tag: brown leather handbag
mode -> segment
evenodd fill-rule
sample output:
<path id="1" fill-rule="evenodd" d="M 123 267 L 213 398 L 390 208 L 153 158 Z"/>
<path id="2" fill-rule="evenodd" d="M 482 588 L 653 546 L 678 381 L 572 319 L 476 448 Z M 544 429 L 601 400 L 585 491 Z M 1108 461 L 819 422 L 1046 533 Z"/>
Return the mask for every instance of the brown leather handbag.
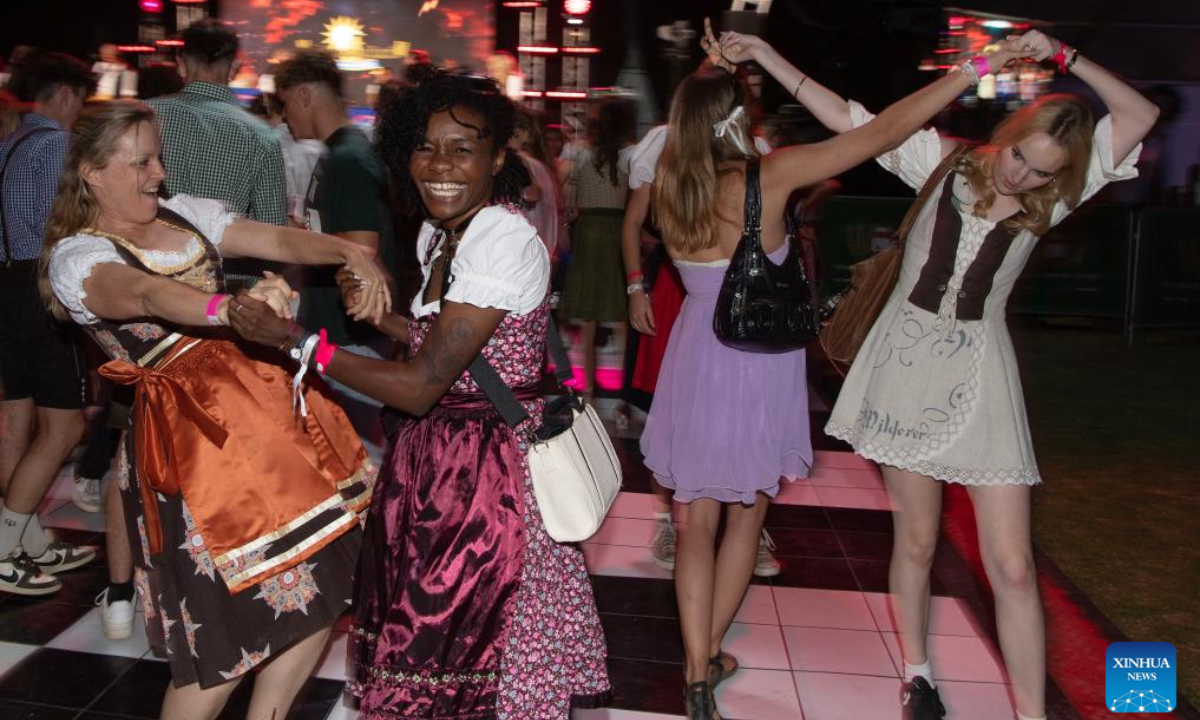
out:
<path id="1" fill-rule="evenodd" d="M 826 322 L 819 337 L 822 347 L 829 358 L 836 363 L 851 364 L 897 284 L 901 268 L 906 237 L 934 189 L 940 184 L 954 164 L 969 148 L 960 145 L 944 158 L 926 182 L 904 218 L 892 244 L 886 249 L 851 266 L 850 286 L 826 303 L 827 310 L 832 307 L 832 314 Z"/>

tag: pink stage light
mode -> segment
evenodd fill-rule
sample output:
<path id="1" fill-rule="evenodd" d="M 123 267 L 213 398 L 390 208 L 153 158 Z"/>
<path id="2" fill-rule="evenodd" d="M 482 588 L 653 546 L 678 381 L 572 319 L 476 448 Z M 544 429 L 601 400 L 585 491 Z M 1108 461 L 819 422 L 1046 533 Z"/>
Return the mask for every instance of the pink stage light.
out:
<path id="1" fill-rule="evenodd" d="M 591 10 L 592 6 L 591 0 L 564 0 L 563 9 L 569 15 L 579 16 L 587 14 Z"/>
<path id="2" fill-rule="evenodd" d="M 565 54 L 598 54 L 602 51 L 597 47 L 563 47 L 561 51 Z"/>
<path id="3" fill-rule="evenodd" d="M 522 45 L 517 47 L 518 53 L 535 54 L 556 54 L 559 52 L 559 48 L 551 46 L 536 46 Z"/>
<path id="4" fill-rule="evenodd" d="M 542 6 L 543 3 L 539 0 L 510 0 L 501 4 L 502 6 L 508 8 L 536 8 Z"/>
<path id="5" fill-rule="evenodd" d="M 587 93 L 582 91 L 549 91 L 545 93 L 545 97 L 557 99 L 587 99 Z"/>
<path id="6" fill-rule="evenodd" d="M 150 45 L 117 45 L 118 52 L 127 53 L 152 53 L 157 52 L 157 48 Z"/>
<path id="7" fill-rule="evenodd" d="M 139 0 L 139 6 L 142 11 L 150 13 L 160 13 L 163 9 L 163 0 Z"/>
<path id="8" fill-rule="evenodd" d="M 155 44 L 161 47 L 182 47 L 185 43 L 181 40 L 156 40 Z"/>

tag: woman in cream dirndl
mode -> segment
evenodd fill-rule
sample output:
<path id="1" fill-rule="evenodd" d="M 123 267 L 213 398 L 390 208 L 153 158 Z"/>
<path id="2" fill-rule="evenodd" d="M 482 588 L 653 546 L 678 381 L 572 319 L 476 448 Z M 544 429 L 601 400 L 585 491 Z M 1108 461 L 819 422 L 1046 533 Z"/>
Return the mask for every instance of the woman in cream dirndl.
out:
<path id="1" fill-rule="evenodd" d="M 997 126 L 987 144 L 965 153 L 936 184 L 908 237 L 898 284 L 855 358 L 825 431 L 851 444 L 859 455 L 879 463 L 894 506 L 895 540 L 888 579 L 906 668 L 901 698 L 906 719 L 936 720 L 945 714 L 927 649 L 930 571 L 938 536 L 943 482 L 965 485 L 974 504 L 984 567 L 996 599 L 997 626 L 1018 717 L 1025 720 L 1045 717 L 1045 641 L 1030 530 L 1031 488 L 1042 481 L 1035 462 L 1014 352 L 1005 321 L 1006 300 L 1038 239 L 1109 182 L 1135 177 L 1140 142 L 1157 120 L 1157 108 L 1127 84 L 1073 49 L 1035 30 L 1012 39 L 1028 62 L 1052 61 L 1090 86 L 1110 112 L 1098 122 L 1075 96 L 1050 95 L 1015 112 Z M 848 133 L 874 117 L 857 103 L 846 101 L 789 65 L 758 38 L 726 32 L 720 40 L 728 56 L 759 61 L 779 81 L 798 86 L 796 96 L 831 130 Z M 926 129 L 876 160 L 915 190 L 920 190 L 958 144 Z M 988 71 L 973 59 L 952 70 L 977 78 Z"/>
<path id="2" fill-rule="evenodd" d="M 172 677 L 160 715 L 170 720 L 209 720 L 217 716 L 240 680 L 253 669 L 258 675 L 246 717 L 259 720 L 283 717 L 320 657 L 334 622 L 350 608 L 353 572 L 361 543 L 360 514 L 369 501 L 373 473 L 360 442 L 340 409 L 309 388 L 293 392 L 287 356 L 275 349 L 242 348 L 225 325 L 249 295 L 225 296 L 221 258 L 245 256 L 298 263 L 346 265 L 380 288 L 385 280 L 361 249 L 335 238 L 234 218 L 218 201 L 181 196 L 161 202 L 156 195 L 165 176 L 153 111 L 133 102 L 90 109 L 79 120 L 50 221 L 43 259 L 42 293 L 55 316 L 81 324 L 110 358 L 100 374 L 136 388 L 131 425 L 123 441 L 116 474 L 128 534 L 111 530 L 110 537 L 129 543 L 151 649 L 169 663 Z M 292 292 L 276 279 L 266 279 L 252 293 L 276 313 L 287 314 Z M 381 314 L 388 304 L 381 297 L 354 308 L 367 314 Z"/>

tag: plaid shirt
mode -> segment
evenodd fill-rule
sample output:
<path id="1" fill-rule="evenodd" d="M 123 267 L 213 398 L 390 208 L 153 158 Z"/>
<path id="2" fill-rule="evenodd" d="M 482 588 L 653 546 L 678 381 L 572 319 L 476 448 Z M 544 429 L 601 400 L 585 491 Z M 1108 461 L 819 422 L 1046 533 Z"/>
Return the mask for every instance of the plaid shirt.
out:
<path id="1" fill-rule="evenodd" d="M 242 109 L 229 88 L 194 80 L 177 94 L 147 101 L 156 113 L 162 139 L 164 165 L 168 174 L 166 185 L 170 194 L 185 194 L 224 201 L 228 210 L 262 222 L 284 226 L 287 218 L 286 184 L 283 161 L 279 142 L 268 125 Z"/>
<path id="2" fill-rule="evenodd" d="M 1 191 L 6 226 L 12 235 L 0 242 L 0 261 L 8 261 L 6 247 L 11 245 L 15 261 L 34 260 L 40 257 L 43 245 L 44 232 L 69 147 L 70 136 L 56 121 L 35 113 L 29 113 L 23 119 L 18 129 L 0 141 L 0 166 L 8 159 L 10 148 L 21 138 L 39 128 L 47 128 L 22 143 L 8 164 Z"/>

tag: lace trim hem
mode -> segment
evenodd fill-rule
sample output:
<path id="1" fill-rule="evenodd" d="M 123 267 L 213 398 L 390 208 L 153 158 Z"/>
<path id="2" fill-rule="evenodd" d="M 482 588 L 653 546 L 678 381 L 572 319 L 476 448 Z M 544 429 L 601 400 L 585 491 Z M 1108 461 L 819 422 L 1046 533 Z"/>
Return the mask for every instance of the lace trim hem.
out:
<path id="1" fill-rule="evenodd" d="M 941 481 L 967 486 L 1038 485 L 1043 481 L 1036 468 L 1027 467 L 987 468 L 966 468 L 924 460 L 898 458 L 861 439 L 853 428 L 829 421 L 824 430 L 827 434 L 850 444 L 858 455 L 875 462 L 922 474 Z"/>
<path id="2" fill-rule="evenodd" d="M 406 670 L 375 666 L 360 668 L 360 677 L 364 677 L 366 682 L 357 681 L 350 684 L 361 689 L 370 684 L 405 687 L 438 688 L 466 685 L 482 685 L 493 690 L 500 674 L 496 670 L 478 671 L 426 670 Z"/>

